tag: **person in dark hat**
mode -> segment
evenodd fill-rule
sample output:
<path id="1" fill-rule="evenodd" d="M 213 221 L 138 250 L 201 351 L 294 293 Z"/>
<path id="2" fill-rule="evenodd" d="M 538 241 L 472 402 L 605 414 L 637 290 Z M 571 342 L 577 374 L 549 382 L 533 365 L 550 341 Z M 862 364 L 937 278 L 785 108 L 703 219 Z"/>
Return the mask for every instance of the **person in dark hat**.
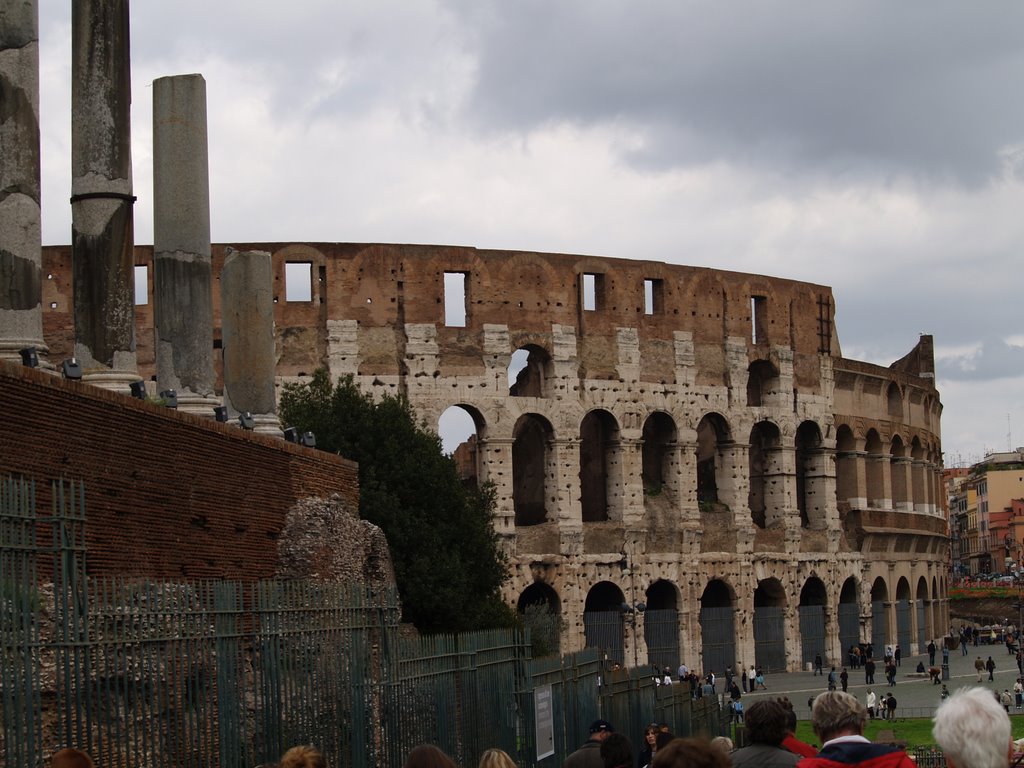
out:
<path id="1" fill-rule="evenodd" d="M 591 724 L 589 731 L 590 737 L 579 749 L 569 755 L 563 764 L 563 768 L 604 768 L 604 763 L 600 750 L 601 744 L 614 730 L 611 724 L 606 720 L 598 719 Z"/>

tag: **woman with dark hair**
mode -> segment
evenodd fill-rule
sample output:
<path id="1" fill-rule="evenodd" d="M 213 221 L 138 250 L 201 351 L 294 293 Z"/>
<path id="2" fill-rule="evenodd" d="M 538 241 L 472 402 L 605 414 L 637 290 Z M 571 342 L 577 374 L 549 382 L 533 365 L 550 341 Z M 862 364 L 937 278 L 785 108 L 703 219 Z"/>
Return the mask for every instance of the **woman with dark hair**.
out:
<path id="1" fill-rule="evenodd" d="M 404 763 L 404 768 L 458 768 L 449 756 L 433 744 L 422 744 L 413 748 L 408 755 Z"/>
<path id="2" fill-rule="evenodd" d="M 649 766 L 657 750 L 656 741 L 659 730 L 659 726 L 655 723 L 651 723 L 644 729 L 643 744 L 643 748 L 640 753 L 638 763 L 639 768 L 645 768 Z"/>

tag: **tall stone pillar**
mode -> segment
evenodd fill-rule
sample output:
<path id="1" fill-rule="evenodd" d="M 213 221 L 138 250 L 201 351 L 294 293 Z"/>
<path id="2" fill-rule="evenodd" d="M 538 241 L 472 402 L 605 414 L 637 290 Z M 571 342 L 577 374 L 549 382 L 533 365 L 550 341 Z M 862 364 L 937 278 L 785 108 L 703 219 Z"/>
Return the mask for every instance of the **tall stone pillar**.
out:
<path id="1" fill-rule="evenodd" d="M 213 323 L 206 101 L 206 83 L 201 74 L 161 77 L 153 82 L 153 168 L 154 180 L 155 350 L 158 390 L 175 389 L 179 409 L 210 417 L 220 402 L 216 397 L 212 347 Z"/>
<path id="2" fill-rule="evenodd" d="M 479 441 L 479 449 L 480 482 L 493 482 L 495 489 L 494 526 L 497 534 L 515 537 L 515 518 L 512 450 L 514 442 L 513 438 L 488 437 Z"/>
<path id="3" fill-rule="evenodd" d="M 130 132 L 129 0 L 77 0 L 72 5 L 72 228 L 75 342 L 74 353 L 82 367 L 85 380 L 97 386 L 128 392 L 130 382 L 137 379 L 134 313 L 133 205 Z"/>
<path id="4" fill-rule="evenodd" d="M 36 0 L 24 0 L 0 6 L 0 147 L 0 359 L 20 361 L 20 349 L 34 346 L 41 361 L 47 352 L 42 333 L 41 287 L 40 163 L 38 6 Z"/>
<path id="5" fill-rule="evenodd" d="M 246 411 L 252 414 L 257 432 L 283 436 L 276 413 L 275 382 L 276 353 L 275 349 L 271 254 L 264 251 L 239 251 L 228 249 L 220 276 L 224 391 L 224 403 L 233 418 Z"/>

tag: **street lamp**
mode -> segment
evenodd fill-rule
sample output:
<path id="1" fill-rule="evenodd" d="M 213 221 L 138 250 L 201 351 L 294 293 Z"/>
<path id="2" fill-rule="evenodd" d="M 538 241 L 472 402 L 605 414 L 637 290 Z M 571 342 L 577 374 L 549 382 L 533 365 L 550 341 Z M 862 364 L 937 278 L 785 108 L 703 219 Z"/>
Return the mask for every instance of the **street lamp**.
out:
<path id="1" fill-rule="evenodd" d="M 637 625 L 639 617 L 646 611 L 646 605 L 642 602 L 637 602 L 633 604 L 623 602 L 620 606 L 620 611 L 625 622 L 631 627 L 633 640 L 632 644 L 633 650 L 634 668 L 638 667 L 638 638 Z"/>

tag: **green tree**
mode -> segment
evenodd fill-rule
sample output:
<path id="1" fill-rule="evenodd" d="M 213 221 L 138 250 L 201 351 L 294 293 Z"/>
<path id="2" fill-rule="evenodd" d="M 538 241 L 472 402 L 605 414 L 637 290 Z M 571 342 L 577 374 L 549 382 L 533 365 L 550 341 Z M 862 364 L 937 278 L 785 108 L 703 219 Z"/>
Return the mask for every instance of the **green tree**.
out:
<path id="1" fill-rule="evenodd" d="M 507 577 L 506 562 L 493 529 L 494 492 L 491 486 L 470 490 L 459 479 L 454 462 L 442 453 L 439 436 L 418 423 L 406 398 L 386 396 L 378 402 L 360 391 L 349 376 L 332 385 L 327 371 L 319 369 L 310 382 L 286 386 L 280 401 L 282 422 L 316 433 L 317 446 L 359 463 L 360 517 L 379 526 L 387 536 L 403 606 L 403 618 L 422 632 L 455 632 L 514 624 L 514 614 L 501 599 L 499 589 Z"/>

